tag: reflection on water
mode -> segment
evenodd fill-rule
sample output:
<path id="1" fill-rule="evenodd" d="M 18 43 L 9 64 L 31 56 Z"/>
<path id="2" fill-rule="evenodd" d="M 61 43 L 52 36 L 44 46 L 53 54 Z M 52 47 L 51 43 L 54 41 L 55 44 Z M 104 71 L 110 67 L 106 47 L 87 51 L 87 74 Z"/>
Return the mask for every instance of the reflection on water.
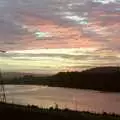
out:
<path id="1" fill-rule="evenodd" d="M 12 102 L 20 104 L 32 104 L 37 105 L 41 107 L 46 107 L 55 106 L 56 102 L 60 108 L 66 108 L 66 107 L 71 109 L 78 110 L 100 112 L 104 112 L 102 111 L 109 112 L 113 112 L 119 114 L 120 114 L 120 93 L 107 93 L 95 91 L 89 90 L 79 90 L 73 89 L 52 87 L 42 86 L 23 85 L 6 85 L 5 88 L 7 96 L 7 100 L 8 102 Z"/>

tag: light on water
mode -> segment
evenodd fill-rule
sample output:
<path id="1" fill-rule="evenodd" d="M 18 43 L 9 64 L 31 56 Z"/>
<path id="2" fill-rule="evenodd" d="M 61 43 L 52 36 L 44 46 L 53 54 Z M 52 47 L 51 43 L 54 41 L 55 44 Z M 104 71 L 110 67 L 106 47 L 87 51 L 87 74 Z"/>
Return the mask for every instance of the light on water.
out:
<path id="1" fill-rule="evenodd" d="M 13 102 L 19 104 L 27 104 L 36 105 L 40 107 L 49 107 L 53 106 L 54 107 L 57 103 L 60 108 L 67 108 L 75 110 L 87 111 L 98 112 L 102 112 L 104 111 L 109 113 L 113 113 L 120 114 L 120 93 L 107 93 L 90 90 L 82 90 L 63 88 L 51 87 L 43 86 L 19 85 L 13 86 L 15 85 L 9 85 L 5 86 L 7 98 L 8 103 L 9 102 Z"/>

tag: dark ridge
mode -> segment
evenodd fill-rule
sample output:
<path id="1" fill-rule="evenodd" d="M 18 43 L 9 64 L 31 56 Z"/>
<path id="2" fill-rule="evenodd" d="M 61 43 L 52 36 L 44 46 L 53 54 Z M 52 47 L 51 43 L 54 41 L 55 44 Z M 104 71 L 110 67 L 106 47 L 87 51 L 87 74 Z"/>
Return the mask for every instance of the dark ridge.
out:
<path id="1" fill-rule="evenodd" d="M 110 66 L 112 67 L 100 67 L 88 69 L 82 72 L 85 72 L 90 73 L 88 72 L 93 73 L 111 73 L 120 72 L 120 67 L 116 67 Z"/>

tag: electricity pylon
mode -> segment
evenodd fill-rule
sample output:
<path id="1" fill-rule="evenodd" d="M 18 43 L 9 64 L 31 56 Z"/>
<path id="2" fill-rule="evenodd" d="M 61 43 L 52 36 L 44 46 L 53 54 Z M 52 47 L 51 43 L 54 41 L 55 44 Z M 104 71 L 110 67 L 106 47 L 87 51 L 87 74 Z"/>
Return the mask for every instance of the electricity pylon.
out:
<path id="1" fill-rule="evenodd" d="M 2 77 L 2 73 L 0 71 L 0 102 L 5 102 L 6 104 L 6 96 L 5 92 L 4 83 Z"/>
<path id="2" fill-rule="evenodd" d="M 6 96 L 5 92 L 4 83 L 2 77 L 2 72 L 0 70 L 0 102 L 2 102 L 6 103 Z M 0 52 L 4 52 L 3 53 L 6 51 L 1 51 L 0 49 Z"/>

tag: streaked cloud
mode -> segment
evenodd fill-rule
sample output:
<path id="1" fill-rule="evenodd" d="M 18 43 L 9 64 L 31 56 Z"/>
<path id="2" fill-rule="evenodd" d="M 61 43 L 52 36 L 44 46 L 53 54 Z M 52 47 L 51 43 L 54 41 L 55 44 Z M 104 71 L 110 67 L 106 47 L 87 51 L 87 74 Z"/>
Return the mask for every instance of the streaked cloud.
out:
<path id="1" fill-rule="evenodd" d="M 119 64 L 120 59 L 119 55 L 120 56 L 119 52 L 115 51 L 114 52 L 110 50 L 104 51 L 106 50 L 101 50 L 101 52 L 96 48 L 80 48 L 82 49 L 77 48 L 74 48 L 70 49 L 45 49 L 33 50 L 15 51 L 10 51 L 6 53 L 1 53 L 0 62 L 3 64 L 0 64 L 2 69 L 5 70 L 13 68 L 11 69 L 14 70 L 23 70 L 23 71 L 27 69 L 32 70 L 30 71 L 34 70 L 39 72 L 39 70 L 47 70 L 47 72 L 53 71 L 57 69 L 57 71 L 65 70 L 77 70 L 79 67 L 79 70 L 82 70 L 86 68 L 96 66 L 101 66 L 99 65 L 105 66 L 110 64 L 115 66 Z M 76 66 L 76 69 L 75 68 Z"/>

